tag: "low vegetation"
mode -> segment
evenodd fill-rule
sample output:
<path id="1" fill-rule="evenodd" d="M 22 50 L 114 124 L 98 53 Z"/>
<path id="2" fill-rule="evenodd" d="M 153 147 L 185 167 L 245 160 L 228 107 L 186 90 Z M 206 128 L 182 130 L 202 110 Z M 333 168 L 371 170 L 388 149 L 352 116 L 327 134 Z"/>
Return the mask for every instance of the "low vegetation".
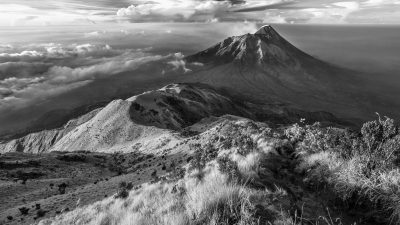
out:
<path id="1" fill-rule="evenodd" d="M 286 128 L 272 129 L 261 123 L 256 123 L 246 120 L 226 121 L 199 135 L 198 142 L 190 144 L 191 156 L 178 165 L 162 165 L 169 173 L 163 178 L 154 173 L 154 181 L 134 188 L 128 183 L 121 183 L 118 193 L 97 203 L 39 222 L 43 225 L 52 224 L 136 224 L 140 225 L 171 224 L 239 224 L 298 225 L 302 224 L 323 225 L 362 224 L 398 224 L 400 220 L 400 173 L 399 169 L 400 151 L 400 130 L 390 118 L 379 119 L 366 123 L 359 132 L 330 127 L 323 127 L 317 123 L 310 125 L 299 123 Z"/>
<path id="2" fill-rule="evenodd" d="M 365 123 L 359 132 L 352 133 L 346 130 L 331 128 L 321 128 L 318 124 L 303 126 L 296 125 L 286 130 L 285 134 L 295 145 L 299 163 L 297 168 L 300 172 L 305 173 L 307 182 L 316 189 L 327 188 L 336 194 L 348 208 L 363 212 L 375 223 L 387 223 L 400 224 L 400 172 L 399 168 L 400 158 L 400 136 L 399 129 L 391 118 L 379 118 L 377 120 Z"/>

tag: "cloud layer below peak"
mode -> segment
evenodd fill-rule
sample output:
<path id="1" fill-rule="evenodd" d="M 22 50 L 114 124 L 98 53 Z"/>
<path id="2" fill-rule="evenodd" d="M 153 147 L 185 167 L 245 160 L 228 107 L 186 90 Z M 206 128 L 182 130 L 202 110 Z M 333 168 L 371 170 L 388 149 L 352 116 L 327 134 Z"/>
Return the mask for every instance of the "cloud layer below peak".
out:
<path id="1" fill-rule="evenodd" d="M 137 49 L 114 49 L 108 45 L 100 44 L 79 44 L 66 45 L 50 43 L 48 44 L 38 44 L 34 46 L 11 46 L 7 47 L 7 51 L 0 52 L 0 111 L 9 110 L 21 107 L 26 107 L 30 104 L 34 104 L 47 98 L 86 84 L 94 80 L 115 75 L 122 72 L 134 70 L 145 63 L 169 57 L 149 53 L 143 50 Z"/>

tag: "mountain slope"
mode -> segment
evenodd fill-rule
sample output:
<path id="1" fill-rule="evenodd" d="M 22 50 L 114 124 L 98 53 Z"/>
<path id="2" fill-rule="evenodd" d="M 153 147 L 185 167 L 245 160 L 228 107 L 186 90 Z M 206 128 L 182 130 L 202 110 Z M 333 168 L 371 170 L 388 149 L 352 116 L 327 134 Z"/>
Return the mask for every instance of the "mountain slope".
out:
<path id="1" fill-rule="evenodd" d="M 270 26 L 265 26 L 253 34 L 247 34 L 240 36 L 228 38 L 212 47 L 196 54 L 186 57 L 186 62 L 191 63 L 197 62 L 203 64 L 203 68 L 195 71 L 186 77 L 185 82 L 200 82 L 207 83 L 216 87 L 225 88 L 252 101 L 260 103 L 270 102 L 283 104 L 309 111 L 327 111 L 344 118 L 357 118 L 364 119 L 372 117 L 376 111 L 392 115 L 394 110 L 386 104 L 393 97 L 384 96 L 380 93 L 374 92 L 374 86 L 379 84 L 367 82 L 360 73 L 340 68 L 315 58 L 303 52 L 292 45 L 281 36 Z M 398 101 L 393 103 L 398 105 Z"/>
<path id="2" fill-rule="evenodd" d="M 32 152 L 89 150 L 94 151 L 131 151 L 135 144 L 140 142 L 141 146 L 148 152 L 159 144 L 154 139 L 174 139 L 172 131 L 166 129 L 178 130 L 195 123 L 206 117 L 232 114 L 254 118 L 253 114 L 245 107 L 205 85 L 183 84 L 172 84 L 157 90 L 151 91 L 123 100 L 119 99 L 111 102 L 106 106 L 69 122 L 62 128 L 35 133 L 4 143 L 0 145 L 0 152 L 8 152 L 19 151 Z"/>
<path id="3" fill-rule="evenodd" d="M 0 152 L 16 152 L 14 151 L 37 153 L 51 151 L 76 151 L 81 150 L 114 152 L 115 151 L 131 151 L 138 148 L 136 144 L 140 143 L 140 148 L 149 152 L 161 143 L 153 140 L 175 140 L 173 132 L 182 132 L 187 127 L 205 118 L 230 114 L 267 122 L 273 126 L 281 124 L 291 124 L 304 118 L 309 122 L 318 121 L 330 124 L 344 124 L 331 114 L 324 112 L 309 112 L 272 104 L 259 105 L 250 103 L 234 97 L 222 90 L 218 90 L 204 84 L 189 84 L 181 83 L 168 85 L 158 90 L 148 91 L 124 100 L 114 100 L 104 107 L 92 111 L 67 123 L 61 128 L 34 133 L 0 144 Z"/>

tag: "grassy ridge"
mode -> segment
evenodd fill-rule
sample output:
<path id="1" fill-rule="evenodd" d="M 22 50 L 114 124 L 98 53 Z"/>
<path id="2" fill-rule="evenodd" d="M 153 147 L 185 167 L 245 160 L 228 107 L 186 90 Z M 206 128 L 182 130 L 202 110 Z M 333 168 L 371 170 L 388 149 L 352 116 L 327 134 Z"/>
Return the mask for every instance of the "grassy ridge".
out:
<path id="1" fill-rule="evenodd" d="M 181 165 L 164 177 L 154 176 L 153 182 L 136 187 L 121 186 L 127 194 L 114 196 L 89 206 L 83 207 L 51 219 L 41 221 L 40 224 L 200 224 L 272 224 L 276 225 L 319 224 L 337 225 L 344 224 L 382 224 L 397 223 L 399 214 L 399 171 L 397 165 L 398 143 L 399 138 L 398 129 L 390 119 L 373 121 L 365 124 L 360 133 L 334 128 L 323 128 L 318 124 L 310 125 L 296 124 L 287 128 L 272 129 L 261 123 L 255 123 L 248 120 L 226 120 L 196 136 L 197 144 L 190 144 L 191 157 L 187 164 Z"/>

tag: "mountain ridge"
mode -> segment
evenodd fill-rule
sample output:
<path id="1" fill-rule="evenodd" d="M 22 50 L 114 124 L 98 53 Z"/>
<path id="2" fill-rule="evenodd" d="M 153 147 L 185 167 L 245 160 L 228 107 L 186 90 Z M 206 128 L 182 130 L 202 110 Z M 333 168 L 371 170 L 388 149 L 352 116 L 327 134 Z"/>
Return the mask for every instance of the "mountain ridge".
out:
<path id="1" fill-rule="evenodd" d="M 136 143 L 148 143 L 147 147 L 151 146 L 151 139 L 166 134 L 172 135 L 170 131 L 181 132 L 186 128 L 206 118 L 227 115 L 233 115 L 266 122 L 274 126 L 279 124 L 286 125 L 296 122 L 303 118 L 310 123 L 317 121 L 327 124 L 346 125 L 345 121 L 342 121 L 331 114 L 324 112 L 309 112 L 273 105 L 257 105 L 243 101 L 221 90 L 216 89 L 206 84 L 182 83 L 175 83 L 125 99 L 116 99 L 105 106 L 92 111 L 66 123 L 63 127 L 29 134 L 23 137 L 0 143 L 0 152 L 23 152 L 38 153 L 52 151 L 75 151 L 79 150 L 100 151 L 117 151 L 117 149 L 127 149 Z"/>

